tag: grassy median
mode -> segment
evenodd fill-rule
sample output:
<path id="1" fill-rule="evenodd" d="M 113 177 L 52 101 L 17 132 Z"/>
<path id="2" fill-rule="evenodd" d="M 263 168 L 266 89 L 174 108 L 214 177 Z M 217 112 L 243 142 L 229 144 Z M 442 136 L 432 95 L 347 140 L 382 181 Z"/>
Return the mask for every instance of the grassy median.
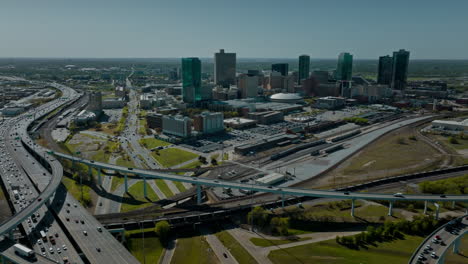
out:
<path id="1" fill-rule="evenodd" d="M 404 240 L 396 240 L 389 242 L 379 243 L 375 246 L 370 246 L 366 249 L 357 250 L 348 248 L 344 246 L 337 244 L 335 240 L 331 240 L 271 251 L 268 257 L 273 263 L 304 264 L 302 263 L 351 264 L 359 263 L 364 264 L 401 264 L 406 263 L 414 251 L 425 238 L 414 236 L 406 236 Z"/>

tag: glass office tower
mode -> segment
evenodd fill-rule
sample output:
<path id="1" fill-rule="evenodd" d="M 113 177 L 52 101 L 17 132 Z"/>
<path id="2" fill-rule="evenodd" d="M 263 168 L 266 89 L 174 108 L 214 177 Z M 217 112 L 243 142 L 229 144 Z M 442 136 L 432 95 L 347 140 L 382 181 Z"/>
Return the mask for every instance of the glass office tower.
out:
<path id="1" fill-rule="evenodd" d="M 201 61 L 197 58 L 182 58 L 182 78 L 183 86 L 182 93 L 183 101 L 187 103 L 194 103 L 202 99 L 201 92 Z"/>

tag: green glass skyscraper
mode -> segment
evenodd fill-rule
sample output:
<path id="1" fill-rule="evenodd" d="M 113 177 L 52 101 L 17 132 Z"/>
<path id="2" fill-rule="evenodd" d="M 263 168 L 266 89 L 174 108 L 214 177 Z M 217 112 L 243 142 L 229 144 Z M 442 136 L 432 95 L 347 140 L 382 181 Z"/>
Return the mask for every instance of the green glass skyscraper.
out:
<path id="1" fill-rule="evenodd" d="M 391 84 L 392 76 L 392 68 L 393 61 L 392 57 L 388 56 L 383 56 L 379 57 L 378 72 L 377 82 L 378 84 L 389 85 Z"/>
<path id="2" fill-rule="evenodd" d="M 347 53 L 342 53 L 339 55 L 338 62 L 336 72 L 336 76 L 335 76 L 337 80 L 346 80 L 348 81 L 352 79 L 352 73 L 353 57 L 351 54 Z"/>
<path id="3" fill-rule="evenodd" d="M 202 99 L 201 92 L 201 61 L 197 58 L 182 58 L 182 78 L 183 86 L 182 93 L 183 101 L 187 103 L 194 103 Z"/>
<path id="4" fill-rule="evenodd" d="M 299 57 L 299 69 L 298 84 L 301 84 L 301 81 L 308 78 L 309 77 L 310 67 L 310 56 L 306 55 L 302 55 L 300 56 Z"/>
<path id="5" fill-rule="evenodd" d="M 393 53 L 393 66 L 392 73 L 391 88 L 394 89 L 399 90 L 403 90 L 406 88 L 407 82 L 408 67 L 409 63 L 409 58 L 410 54 L 409 51 L 406 51 L 402 49 Z"/>

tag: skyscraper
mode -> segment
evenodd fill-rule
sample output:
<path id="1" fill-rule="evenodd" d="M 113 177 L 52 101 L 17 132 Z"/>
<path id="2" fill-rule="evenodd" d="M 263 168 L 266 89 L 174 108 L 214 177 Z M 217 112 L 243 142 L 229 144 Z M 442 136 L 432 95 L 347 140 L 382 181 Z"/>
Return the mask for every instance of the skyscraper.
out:
<path id="1" fill-rule="evenodd" d="M 342 53 L 339 55 L 338 62 L 336 72 L 336 76 L 335 76 L 337 80 L 347 80 L 347 81 L 351 80 L 352 76 L 353 55 L 352 55 L 348 53 Z"/>
<path id="2" fill-rule="evenodd" d="M 392 71 L 391 88 L 394 89 L 399 90 L 403 90 L 406 88 L 409 60 L 410 52 L 403 49 L 400 49 L 400 50 L 393 53 L 393 66 Z"/>
<path id="3" fill-rule="evenodd" d="M 229 85 L 234 85 L 236 76 L 236 53 L 225 53 L 223 48 L 219 53 L 215 53 L 214 60 L 214 80 L 217 85 L 221 85 L 225 87 L 229 87 Z"/>
<path id="4" fill-rule="evenodd" d="M 378 84 L 389 85 L 391 84 L 392 76 L 392 67 L 393 61 L 392 57 L 388 56 L 383 56 L 379 57 L 378 72 L 377 82 Z"/>
<path id="5" fill-rule="evenodd" d="M 272 71 L 275 71 L 281 73 L 282 76 L 284 76 L 288 75 L 289 70 L 288 69 L 288 64 L 286 63 L 279 63 L 275 64 L 272 64 Z"/>
<path id="6" fill-rule="evenodd" d="M 182 93 L 183 101 L 187 103 L 194 103 L 201 100 L 201 61 L 197 58 L 182 58 L 182 78 L 183 86 Z"/>
<path id="7" fill-rule="evenodd" d="M 300 56 L 299 57 L 299 69 L 298 84 L 301 84 L 301 81 L 308 78 L 309 77 L 310 67 L 310 56 L 306 55 L 302 55 Z"/>

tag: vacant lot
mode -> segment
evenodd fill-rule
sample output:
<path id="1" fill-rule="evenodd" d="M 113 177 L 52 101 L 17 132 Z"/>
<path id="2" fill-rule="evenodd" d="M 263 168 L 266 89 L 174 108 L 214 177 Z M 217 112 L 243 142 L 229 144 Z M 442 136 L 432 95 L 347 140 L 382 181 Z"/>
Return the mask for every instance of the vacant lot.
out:
<path id="1" fill-rule="evenodd" d="M 151 149 L 162 146 L 167 146 L 171 144 L 164 141 L 154 138 L 142 138 L 144 139 L 140 139 L 139 142 L 141 145 L 148 149 Z"/>
<path id="2" fill-rule="evenodd" d="M 153 157 L 164 167 L 171 167 L 198 157 L 198 155 L 194 154 L 194 153 L 183 150 L 176 148 L 169 148 L 167 149 L 161 150 L 156 152 L 152 152 Z"/>
<path id="3" fill-rule="evenodd" d="M 159 239 L 154 232 L 145 232 L 144 234 L 138 230 L 138 232 L 132 231 L 130 232 L 126 231 L 126 247 L 132 255 L 136 257 L 140 263 L 158 263 L 161 256 L 163 252 L 163 247 Z"/>
<path id="4" fill-rule="evenodd" d="M 144 185 L 143 181 L 139 181 L 133 185 L 129 188 L 129 194 L 125 194 L 123 198 L 123 202 L 121 206 L 121 212 L 125 212 L 142 208 L 152 205 L 152 202 L 159 200 L 159 198 L 149 184 L 146 184 L 147 190 L 147 194 L 148 198 L 144 198 Z"/>
<path id="5" fill-rule="evenodd" d="M 354 264 L 358 263 L 365 264 L 402 264 L 407 263 L 414 250 L 424 239 L 420 237 L 410 236 L 406 236 L 406 239 L 389 242 L 380 243 L 375 246 L 371 246 L 367 249 L 356 250 L 347 248 L 336 243 L 335 240 L 331 240 L 315 243 L 284 249 L 272 251 L 268 256 L 273 263 L 279 263 L 298 264 L 311 263 L 318 264 L 322 263 L 331 264 Z"/>
<path id="6" fill-rule="evenodd" d="M 414 133 L 411 128 L 404 128 L 393 132 L 379 139 L 330 172 L 324 177 L 310 184 L 311 187 L 320 187 L 329 188 L 335 186 L 340 186 L 396 175 L 422 170 L 434 168 L 438 166 L 442 161 L 443 157 L 434 149 L 423 141 L 416 138 Z"/>
<path id="7" fill-rule="evenodd" d="M 191 237 L 178 238 L 176 248 L 174 254 L 170 264 L 202 263 L 220 263 L 220 262 L 209 245 L 206 241 L 204 237 L 195 235 Z"/>

